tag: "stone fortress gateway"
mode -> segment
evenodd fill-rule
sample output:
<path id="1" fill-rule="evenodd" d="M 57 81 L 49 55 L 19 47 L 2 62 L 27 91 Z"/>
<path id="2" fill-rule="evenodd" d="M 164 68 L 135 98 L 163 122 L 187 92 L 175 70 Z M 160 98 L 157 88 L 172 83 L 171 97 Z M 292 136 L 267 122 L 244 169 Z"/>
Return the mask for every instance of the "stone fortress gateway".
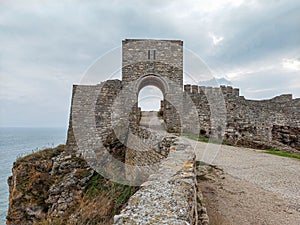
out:
<path id="1" fill-rule="evenodd" d="M 137 104 L 139 91 L 144 87 L 151 85 L 158 87 L 163 94 L 164 99 L 161 103 L 161 112 L 168 131 L 178 133 L 193 133 L 217 139 L 224 139 L 227 143 L 244 145 L 252 147 L 273 148 L 278 148 L 290 150 L 300 150 L 300 99 L 293 99 L 291 94 L 280 95 L 269 100 L 248 100 L 239 95 L 239 89 L 223 86 L 216 88 L 191 85 L 183 85 L 183 40 L 162 40 L 126 39 L 122 42 L 122 80 L 108 80 L 96 85 L 74 85 L 67 143 L 71 148 L 78 148 L 74 135 L 74 122 L 71 117 L 84 113 L 96 123 L 96 129 L 105 144 L 115 138 L 119 139 L 124 144 L 128 139 L 128 132 L 134 132 L 139 124 L 141 114 Z M 74 101 L 74 96 L 76 92 L 80 93 Z M 88 112 L 87 105 L 91 107 Z M 81 127 L 82 132 L 87 132 Z"/>

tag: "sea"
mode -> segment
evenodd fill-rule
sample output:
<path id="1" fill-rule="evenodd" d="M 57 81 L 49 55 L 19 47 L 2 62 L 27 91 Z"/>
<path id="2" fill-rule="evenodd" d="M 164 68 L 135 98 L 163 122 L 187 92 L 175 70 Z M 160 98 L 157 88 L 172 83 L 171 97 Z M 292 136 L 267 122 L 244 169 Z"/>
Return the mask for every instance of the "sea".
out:
<path id="1" fill-rule="evenodd" d="M 29 154 L 40 149 L 51 147 L 55 147 L 60 144 L 65 144 L 66 140 L 67 128 L 6 128 L 0 127 L 0 155 L 1 153 L 0 162 L 0 224 L 5 224 L 8 207 L 8 202 L 9 194 L 7 181 L 8 177 L 12 175 L 12 170 L 13 162 L 18 158 Z"/>

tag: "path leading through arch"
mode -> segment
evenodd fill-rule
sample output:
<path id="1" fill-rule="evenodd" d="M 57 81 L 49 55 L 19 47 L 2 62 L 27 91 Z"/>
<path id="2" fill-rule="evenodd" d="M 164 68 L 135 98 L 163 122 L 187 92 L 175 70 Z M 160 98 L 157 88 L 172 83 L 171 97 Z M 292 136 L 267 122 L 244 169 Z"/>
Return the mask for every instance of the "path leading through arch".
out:
<path id="1" fill-rule="evenodd" d="M 158 112 L 154 111 L 144 111 L 143 110 L 141 119 L 140 124 L 140 126 L 143 126 L 159 132 L 166 132 L 166 129 L 165 124 L 162 118 L 158 117 Z"/>

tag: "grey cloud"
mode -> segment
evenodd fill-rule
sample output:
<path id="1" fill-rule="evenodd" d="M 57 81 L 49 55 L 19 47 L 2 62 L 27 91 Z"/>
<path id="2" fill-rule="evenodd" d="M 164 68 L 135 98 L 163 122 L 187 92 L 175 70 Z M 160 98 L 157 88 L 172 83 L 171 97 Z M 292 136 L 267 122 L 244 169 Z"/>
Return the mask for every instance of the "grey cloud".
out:
<path id="1" fill-rule="evenodd" d="M 285 53 L 290 51 L 296 47 L 299 49 L 300 35 L 299 25 L 300 17 L 299 11 L 300 5 L 298 1 L 273 1 L 273 5 L 265 1 L 258 1 L 260 5 L 258 9 L 249 9 L 249 7 L 243 6 L 228 11 L 221 17 L 216 20 L 214 25 L 219 32 L 225 36 L 224 42 L 215 53 L 212 60 L 216 60 L 232 64 L 239 64 L 244 65 L 252 61 L 262 60 L 270 55 L 284 52 Z"/>
<path id="2" fill-rule="evenodd" d="M 260 5 L 260 9 L 252 9 L 247 2 L 236 8 L 228 7 L 216 12 L 205 12 L 201 9 L 206 7 L 205 2 L 199 1 L 199 6 L 193 1 L 162 1 L 158 0 L 132 1 L 76 1 L 44 1 L 38 3 L 34 1 L 18 2 L 6 1 L 0 5 L 0 16 L 0 100 L 4 107 L 0 111 L 0 126 L 13 125 L 58 125 L 65 126 L 68 116 L 72 83 L 79 83 L 84 72 L 93 61 L 114 47 L 119 46 L 123 38 L 170 38 L 183 39 L 186 46 L 198 54 L 214 70 L 221 74 L 231 70 L 253 68 L 256 64 L 263 68 L 263 64 L 271 65 L 279 62 L 281 58 L 299 57 L 300 32 L 299 28 L 300 14 L 298 13 L 300 5 L 298 0 L 276 1 L 257 1 Z M 286 81 L 292 79 L 294 84 L 299 80 L 296 76 L 299 71 L 290 72 L 284 71 L 276 72 L 266 70 L 258 73 L 243 76 L 238 80 L 233 81 L 250 97 L 268 97 L 278 92 L 289 91 L 300 94 L 296 87 Z M 218 46 L 214 46 L 208 32 L 225 38 Z M 95 81 L 102 81 L 107 76 L 95 73 Z M 38 115 L 36 108 L 45 110 Z M 252 91 L 270 89 L 263 93 Z M 279 84 L 286 85 L 283 89 Z M 25 111 L 19 115 L 18 111 Z M 18 120 L 13 119 L 18 115 Z"/>

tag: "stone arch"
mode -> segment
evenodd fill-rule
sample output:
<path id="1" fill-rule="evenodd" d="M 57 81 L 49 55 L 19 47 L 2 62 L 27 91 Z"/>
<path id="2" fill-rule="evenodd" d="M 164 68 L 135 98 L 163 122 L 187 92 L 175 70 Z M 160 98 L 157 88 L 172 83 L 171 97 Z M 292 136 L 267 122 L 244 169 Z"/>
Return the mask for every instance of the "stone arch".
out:
<path id="1" fill-rule="evenodd" d="M 159 75 L 155 74 L 148 74 L 141 76 L 138 80 L 137 85 L 136 83 L 137 96 L 141 90 L 142 89 L 147 86 L 151 86 L 151 85 L 156 87 L 159 89 L 160 89 L 164 97 L 168 92 L 169 88 L 168 84 L 165 80 L 164 78 Z"/>
<path id="2" fill-rule="evenodd" d="M 180 132 L 181 126 L 181 119 L 179 115 L 179 109 L 175 106 L 180 106 L 181 102 L 180 97 L 176 99 L 182 92 L 181 85 L 178 85 L 166 76 L 166 71 L 162 71 L 167 67 L 163 67 L 159 70 L 163 73 L 161 74 L 151 72 L 140 75 L 137 79 L 131 82 L 132 86 L 131 87 L 131 92 L 133 95 L 134 101 L 135 103 L 132 109 L 131 115 L 133 124 L 139 124 L 142 115 L 141 110 L 138 105 L 139 93 L 144 87 L 151 86 L 157 87 L 161 92 L 163 96 L 160 106 L 160 111 L 163 118 L 167 127 L 167 130 L 176 132 Z"/>

